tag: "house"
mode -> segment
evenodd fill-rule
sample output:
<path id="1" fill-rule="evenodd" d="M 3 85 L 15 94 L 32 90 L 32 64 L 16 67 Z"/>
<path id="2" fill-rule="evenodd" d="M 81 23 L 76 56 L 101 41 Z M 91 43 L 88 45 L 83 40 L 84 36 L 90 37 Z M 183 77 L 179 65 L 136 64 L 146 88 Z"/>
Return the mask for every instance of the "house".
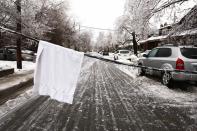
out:
<path id="1" fill-rule="evenodd" d="M 197 5 L 193 7 L 179 22 L 174 29 L 174 31 L 171 35 L 170 33 L 170 40 L 177 43 L 179 45 L 193 45 L 197 43 Z"/>
<path id="2" fill-rule="evenodd" d="M 184 45 L 192 45 L 197 44 L 197 5 L 196 5 L 177 23 L 172 25 L 167 25 L 159 29 L 159 36 L 155 36 L 148 38 L 149 39 L 139 41 L 139 42 L 141 49 L 145 51 L 145 50 L 149 49 L 149 50 L 155 47 L 167 44 Z"/>
<path id="3" fill-rule="evenodd" d="M 150 50 L 158 46 L 163 44 L 166 39 L 167 39 L 169 34 L 173 32 L 173 27 L 174 25 L 163 24 L 165 25 L 163 26 L 164 25 L 160 26 L 160 29 L 158 29 L 158 33 L 159 32 L 157 36 L 152 36 L 145 40 L 140 40 L 138 43 L 140 44 L 140 48 L 144 51 L 146 50 Z"/>

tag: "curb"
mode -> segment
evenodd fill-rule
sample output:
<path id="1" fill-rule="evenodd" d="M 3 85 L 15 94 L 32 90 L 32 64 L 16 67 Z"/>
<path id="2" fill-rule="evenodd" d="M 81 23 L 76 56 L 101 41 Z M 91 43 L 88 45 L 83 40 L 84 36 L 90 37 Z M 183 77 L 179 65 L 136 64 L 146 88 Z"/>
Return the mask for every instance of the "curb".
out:
<path id="1" fill-rule="evenodd" d="M 17 92 L 25 89 L 29 87 L 29 86 L 33 86 L 33 77 L 30 78 L 25 81 L 21 82 L 20 83 L 5 89 L 6 90 L 2 90 L 0 93 L 0 105 L 6 101 L 4 100 L 8 98 Z"/>
<path id="2" fill-rule="evenodd" d="M 0 77 L 3 77 L 14 73 L 14 68 L 10 68 L 8 69 L 4 69 L 0 70 Z"/>

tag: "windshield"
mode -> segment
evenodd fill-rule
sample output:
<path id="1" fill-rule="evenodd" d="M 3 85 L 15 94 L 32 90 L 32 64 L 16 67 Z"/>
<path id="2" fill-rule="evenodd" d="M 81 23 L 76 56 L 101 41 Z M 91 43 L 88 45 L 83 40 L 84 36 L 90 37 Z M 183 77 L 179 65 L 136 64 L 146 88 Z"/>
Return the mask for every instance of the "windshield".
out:
<path id="1" fill-rule="evenodd" d="M 128 51 L 124 50 L 126 51 L 120 51 L 121 54 L 128 54 L 130 52 Z"/>
<path id="2" fill-rule="evenodd" d="M 193 59 L 197 59 L 197 48 L 181 48 L 180 50 L 182 55 L 187 58 Z"/>

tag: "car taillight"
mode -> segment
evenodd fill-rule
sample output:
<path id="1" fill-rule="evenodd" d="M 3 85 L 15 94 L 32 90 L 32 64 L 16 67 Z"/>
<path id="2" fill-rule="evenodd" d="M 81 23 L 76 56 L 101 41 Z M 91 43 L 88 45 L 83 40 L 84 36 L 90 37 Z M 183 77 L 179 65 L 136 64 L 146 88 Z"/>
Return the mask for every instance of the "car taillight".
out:
<path id="1" fill-rule="evenodd" d="M 176 62 L 176 69 L 179 70 L 184 70 L 184 61 L 182 59 L 178 58 Z"/>

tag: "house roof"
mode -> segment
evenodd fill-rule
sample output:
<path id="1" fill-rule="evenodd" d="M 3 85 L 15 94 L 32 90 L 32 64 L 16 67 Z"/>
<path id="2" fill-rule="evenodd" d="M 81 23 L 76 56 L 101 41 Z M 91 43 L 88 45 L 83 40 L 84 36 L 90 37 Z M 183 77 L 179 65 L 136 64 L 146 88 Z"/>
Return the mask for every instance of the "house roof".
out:
<path id="1" fill-rule="evenodd" d="M 196 15 L 197 7 L 197 5 L 195 5 L 182 19 L 177 23 L 179 24 L 183 24 L 185 22 L 183 21 L 188 22 L 187 20 L 187 16 L 188 17 Z"/>
<path id="2" fill-rule="evenodd" d="M 171 33 L 167 35 L 161 36 L 151 37 L 145 40 L 138 41 L 140 42 L 138 43 L 143 44 L 149 42 L 153 42 L 160 41 L 164 40 L 168 38 L 178 37 L 185 36 L 193 35 L 197 35 L 197 20 L 194 18 L 196 18 L 197 14 L 197 5 L 195 5 L 179 22 L 175 24 L 174 23 L 175 27 L 175 28 L 174 32 Z M 192 18 L 193 18 L 195 19 L 191 19 Z M 167 27 L 162 27 L 165 28 Z M 160 29 L 162 29 L 161 27 Z"/>
<path id="3" fill-rule="evenodd" d="M 138 43 L 143 44 L 148 42 L 161 41 L 167 38 L 168 36 L 169 35 L 165 35 L 163 36 L 158 36 L 154 37 L 156 36 L 152 37 L 148 38 L 149 39 L 139 41 Z"/>

